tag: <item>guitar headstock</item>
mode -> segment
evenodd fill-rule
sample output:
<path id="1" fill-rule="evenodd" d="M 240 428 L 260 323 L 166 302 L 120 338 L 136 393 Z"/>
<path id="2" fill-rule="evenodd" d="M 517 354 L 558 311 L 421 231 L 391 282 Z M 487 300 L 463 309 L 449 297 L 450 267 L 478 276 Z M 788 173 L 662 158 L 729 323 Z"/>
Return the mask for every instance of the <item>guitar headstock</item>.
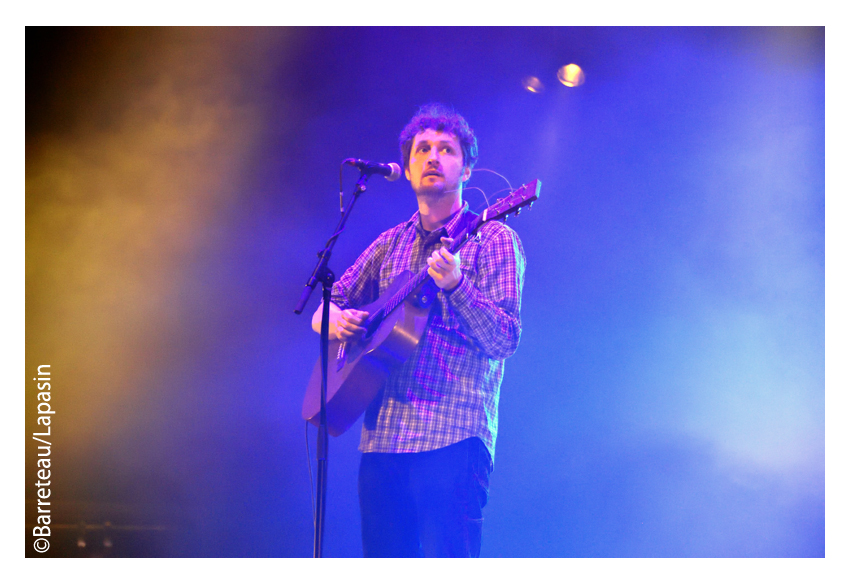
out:
<path id="1" fill-rule="evenodd" d="M 527 206 L 529 207 L 539 198 L 541 183 L 540 179 L 535 179 L 534 181 L 517 189 L 493 205 L 489 207 L 482 213 L 480 223 L 502 219 L 513 213 L 519 214 L 521 208 Z"/>

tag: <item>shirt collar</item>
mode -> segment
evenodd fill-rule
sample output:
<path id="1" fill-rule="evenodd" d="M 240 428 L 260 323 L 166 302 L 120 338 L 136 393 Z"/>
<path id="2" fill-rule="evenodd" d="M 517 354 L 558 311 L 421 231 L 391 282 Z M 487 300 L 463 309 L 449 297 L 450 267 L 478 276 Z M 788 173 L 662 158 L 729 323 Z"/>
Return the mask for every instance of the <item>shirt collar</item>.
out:
<path id="1" fill-rule="evenodd" d="M 407 223 L 408 227 L 412 225 L 415 227 L 416 231 L 423 239 L 430 238 L 437 238 L 437 233 L 441 234 L 440 236 L 452 237 L 457 233 L 461 218 L 468 209 L 469 205 L 465 200 L 463 206 L 460 210 L 456 211 L 449 221 L 445 225 L 434 231 L 430 232 L 425 231 L 421 224 L 420 217 L 418 209 Z"/>

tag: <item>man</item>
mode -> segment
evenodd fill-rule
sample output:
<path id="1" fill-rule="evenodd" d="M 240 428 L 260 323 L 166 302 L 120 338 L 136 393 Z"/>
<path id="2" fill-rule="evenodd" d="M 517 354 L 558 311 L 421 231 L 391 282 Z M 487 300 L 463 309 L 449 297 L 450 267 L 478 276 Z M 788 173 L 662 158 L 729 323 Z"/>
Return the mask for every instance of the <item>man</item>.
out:
<path id="1" fill-rule="evenodd" d="M 521 334 L 520 307 L 526 260 L 518 235 L 500 222 L 485 223 L 478 235 L 454 256 L 447 248 L 473 215 L 462 197 L 463 185 L 470 177 L 478 155 L 476 137 L 462 116 L 443 104 L 429 104 L 419 109 L 399 138 L 405 174 L 416 195 L 419 209 L 410 220 L 381 234 L 334 285 L 330 310 L 330 336 L 341 341 L 355 341 L 366 331 L 361 325 L 368 314 L 357 309 L 377 299 L 401 271 L 419 272 L 426 264 L 438 292 L 426 331 L 408 360 L 390 375 L 365 413 L 360 446 L 359 494 L 364 555 L 368 557 L 478 557 L 481 549 L 482 509 L 487 501 L 498 422 L 498 400 L 505 359 L 515 352 Z M 320 332 L 322 306 L 313 314 L 313 329 Z"/>

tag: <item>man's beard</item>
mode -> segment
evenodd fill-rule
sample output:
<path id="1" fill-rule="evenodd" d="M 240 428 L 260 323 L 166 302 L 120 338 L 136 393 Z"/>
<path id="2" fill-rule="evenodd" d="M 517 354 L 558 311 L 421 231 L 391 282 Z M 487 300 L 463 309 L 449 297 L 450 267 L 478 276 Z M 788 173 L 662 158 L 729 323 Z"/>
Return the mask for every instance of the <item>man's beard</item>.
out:
<path id="1" fill-rule="evenodd" d="M 460 185 L 452 189 L 436 188 L 423 188 L 420 186 L 419 190 L 416 191 L 417 197 L 423 197 L 430 200 L 438 201 L 445 198 L 455 198 L 462 189 Z"/>

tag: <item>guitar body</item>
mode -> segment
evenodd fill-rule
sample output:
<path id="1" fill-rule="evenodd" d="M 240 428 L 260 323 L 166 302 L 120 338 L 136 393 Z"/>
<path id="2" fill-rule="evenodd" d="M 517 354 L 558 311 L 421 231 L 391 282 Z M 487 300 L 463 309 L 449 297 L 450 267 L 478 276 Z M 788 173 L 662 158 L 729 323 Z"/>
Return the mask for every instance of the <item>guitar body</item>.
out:
<path id="1" fill-rule="evenodd" d="M 431 303 L 423 308 L 416 304 L 414 296 L 404 301 L 379 324 L 372 334 L 354 343 L 344 343 L 334 340 L 329 341 L 328 366 L 327 403 L 326 409 L 328 432 L 333 436 L 338 436 L 350 428 L 377 395 L 384 381 L 392 370 L 400 365 L 411 355 L 427 326 Z M 315 364 L 303 402 L 302 417 L 315 425 L 319 425 L 320 396 L 322 377 L 321 357 Z M 388 299 L 405 285 L 411 277 L 411 272 L 402 272 L 378 300 L 359 309 L 374 314 L 385 306 Z"/>

